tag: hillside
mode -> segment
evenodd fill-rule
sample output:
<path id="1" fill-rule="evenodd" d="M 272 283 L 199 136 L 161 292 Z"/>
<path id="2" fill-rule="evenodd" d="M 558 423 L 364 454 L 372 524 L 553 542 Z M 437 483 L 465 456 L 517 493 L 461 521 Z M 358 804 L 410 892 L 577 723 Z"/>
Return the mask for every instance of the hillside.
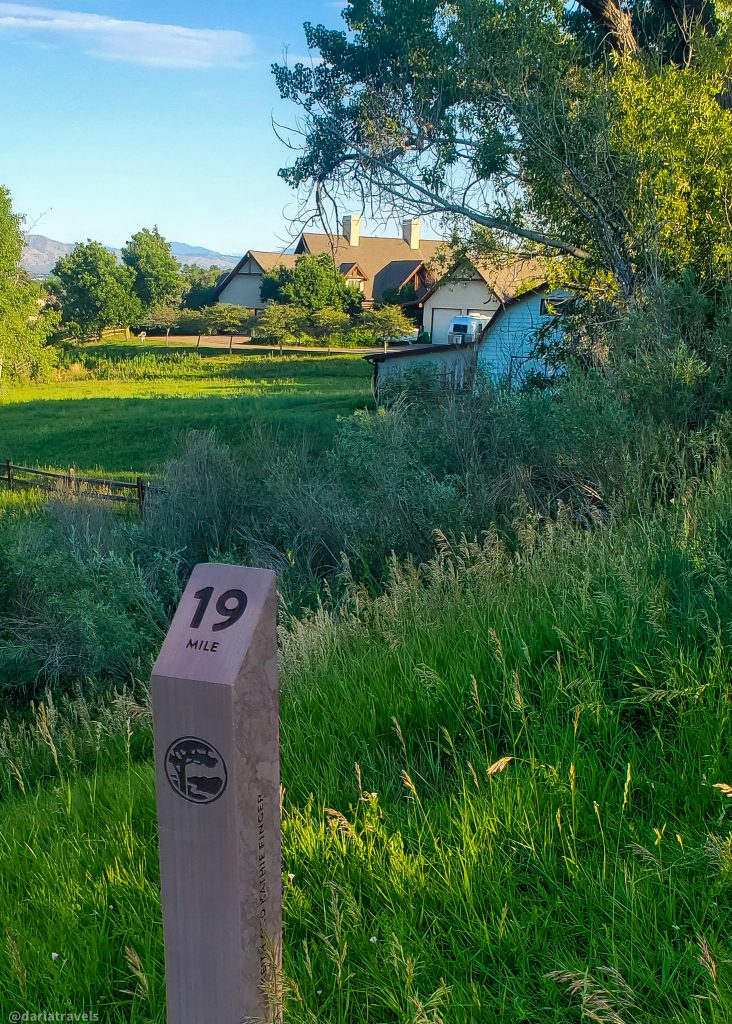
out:
<path id="1" fill-rule="evenodd" d="M 22 258 L 22 267 L 34 278 L 41 278 L 49 275 L 56 263 L 73 249 L 75 243 L 62 242 L 37 234 L 28 234 Z M 170 250 L 181 265 L 191 264 L 203 267 L 216 267 L 226 270 L 233 268 L 241 257 L 237 255 L 220 253 L 201 246 L 193 246 L 183 242 L 170 242 Z M 107 247 L 118 256 L 121 251 L 112 247 Z"/>
<path id="2" fill-rule="evenodd" d="M 32 277 L 39 278 L 47 276 L 58 261 L 69 253 L 73 248 L 73 244 L 60 242 L 41 235 L 31 234 L 27 236 L 22 258 L 21 265 Z"/>

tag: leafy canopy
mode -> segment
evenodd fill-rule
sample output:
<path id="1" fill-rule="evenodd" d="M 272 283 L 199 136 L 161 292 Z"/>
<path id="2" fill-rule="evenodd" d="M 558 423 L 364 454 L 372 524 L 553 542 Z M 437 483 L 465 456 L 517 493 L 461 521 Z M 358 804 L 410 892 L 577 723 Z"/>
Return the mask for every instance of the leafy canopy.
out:
<path id="1" fill-rule="evenodd" d="M 183 281 L 183 307 L 189 309 L 199 310 L 214 303 L 217 283 L 222 273 L 217 267 L 205 268 L 194 265 L 186 265 L 181 268 L 180 274 Z"/>
<path id="2" fill-rule="evenodd" d="M 143 229 L 133 235 L 122 251 L 123 262 L 133 273 L 133 290 L 144 307 L 163 305 L 178 304 L 184 285 L 179 266 L 172 254 L 168 243 L 159 232 L 156 226 L 152 229 Z"/>
<path id="3" fill-rule="evenodd" d="M 0 380 L 4 376 L 33 375 L 44 367 L 44 346 L 58 319 L 57 314 L 45 308 L 45 294 L 41 286 L 31 281 L 19 267 L 23 247 L 22 218 L 13 211 L 10 192 L 0 185 Z"/>
<path id="4" fill-rule="evenodd" d="M 297 341 L 307 338 L 307 331 L 309 311 L 303 307 L 291 303 L 283 304 L 270 302 L 254 321 L 252 329 L 252 338 L 281 343 L 292 340 Z"/>
<path id="5" fill-rule="evenodd" d="M 365 311 L 361 319 L 361 325 L 373 334 L 377 341 L 383 343 L 385 350 L 390 340 L 414 335 L 414 324 L 403 312 L 400 307 L 386 304 Z"/>
<path id="6" fill-rule="evenodd" d="M 249 310 L 239 305 L 224 303 L 220 303 L 207 308 L 206 315 L 213 332 L 219 331 L 233 335 L 241 332 L 247 327 L 250 320 Z"/>
<path id="7" fill-rule="evenodd" d="M 350 0 L 344 11 L 344 31 L 305 24 L 308 45 L 323 57 L 318 65 L 273 68 L 281 95 L 303 109 L 298 128 L 288 132 L 293 144 L 299 135 L 301 154 L 280 174 L 321 214 L 340 201 L 353 208 L 353 195 L 389 214 L 443 215 L 480 255 L 524 252 L 561 259 L 561 276 L 580 285 L 591 279 L 629 296 L 659 276 L 694 268 L 698 273 L 716 275 L 729 261 L 732 215 L 729 169 L 732 156 L 732 120 L 726 91 L 732 78 L 732 52 L 730 23 L 698 0 L 580 0 L 580 13 L 557 0 Z"/>
<path id="8" fill-rule="evenodd" d="M 158 330 L 165 330 L 167 336 L 173 327 L 177 326 L 181 318 L 181 310 L 176 306 L 159 304 L 151 307 L 146 312 L 141 321 L 141 326 L 149 329 Z"/>
<path id="9" fill-rule="evenodd" d="M 188 334 L 197 335 L 199 339 L 203 335 L 208 335 L 213 333 L 214 329 L 214 325 L 209 314 L 211 307 L 204 307 L 200 309 L 183 309 L 180 314 L 178 325 L 183 332 Z"/>
<path id="10" fill-rule="evenodd" d="M 263 275 L 260 293 L 262 301 L 296 305 L 311 313 L 327 307 L 347 312 L 354 315 L 361 309 L 361 292 L 347 285 L 330 254 L 303 254 L 297 258 L 294 268 L 278 267 Z"/>
<path id="11" fill-rule="evenodd" d="M 100 243 L 90 240 L 76 245 L 70 253 L 59 261 L 54 269 L 53 288 L 61 303 L 63 323 L 67 329 L 84 340 L 96 337 L 108 326 L 125 327 L 139 323 L 143 314 L 142 304 L 133 290 L 134 274 L 128 266 L 119 266 L 114 255 Z"/>
<path id="12" fill-rule="evenodd" d="M 324 307 L 311 314 L 309 321 L 309 327 L 314 337 L 330 339 L 345 332 L 351 324 L 351 318 L 346 312 L 330 307 Z"/>

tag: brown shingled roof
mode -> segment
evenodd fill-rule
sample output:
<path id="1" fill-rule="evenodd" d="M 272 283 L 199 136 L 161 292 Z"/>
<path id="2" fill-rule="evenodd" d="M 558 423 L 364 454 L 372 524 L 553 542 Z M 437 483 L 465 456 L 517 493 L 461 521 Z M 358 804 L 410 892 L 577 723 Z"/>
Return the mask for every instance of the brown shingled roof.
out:
<path id="1" fill-rule="evenodd" d="M 357 263 L 367 278 L 364 289 L 364 297 L 368 300 L 374 298 L 378 300 L 386 289 L 401 286 L 422 264 L 431 260 L 445 243 L 439 240 L 423 239 L 418 249 L 412 249 L 402 237 L 387 237 L 361 236 L 358 246 L 350 246 L 344 236 L 305 232 L 297 247 L 297 254 L 308 253 L 314 254 L 327 253 L 332 255 L 337 264 Z"/>
<path id="2" fill-rule="evenodd" d="M 408 282 L 424 263 L 421 259 L 414 260 L 399 260 L 391 262 L 375 275 L 374 291 L 377 296 L 382 296 L 387 290 L 400 288 Z"/>
<path id="3" fill-rule="evenodd" d="M 354 277 L 358 277 L 366 281 L 367 276 L 357 262 L 345 262 L 339 268 L 340 272 L 344 277 L 348 277 L 350 275 Z"/>
<path id="4" fill-rule="evenodd" d="M 446 242 L 440 240 L 422 239 L 418 249 L 412 249 L 402 237 L 361 236 L 358 246 L 350 246 L 343 235 L 331 235 L 323 233 L 305 232 L 300 238 L 295 253 L 284 253 L 249 250 L 235 268 L 218 284 L 217 297 L 251 257 L 266 272 L 280 266 L 293 268 L 298 256 L 306 253 L 331 255 L 343 274 L 355 266 L 365 276 L 363 293 L 365 300 L 380 299 L 387 290 L 401 288 L 424 264 L 428 264 L 441 252 L 445 255 L 449 250 Z M 540 261 L 533 259 L 518 259 L 510 263 L 469 263 L 501 301 L 505 303 L 530 287 L 544 280 L 545 276 Z M 454 269 L 442 276 L 418 301 L 422 302 L 446 280 L 457 275 Z"/>
<path id="5" fill-rule="evenodd" d="M 296 260 L 295 254 L 291 253 L 284 253 L 270 252 L 255 250 L 250 250 L 247 255 L 258 263 L 264 272 L 268 272 L 278 267 L 294 268 Z"/>
<path id="6" fill-rule="evenodd" d="M 488 286 L 502 303 L 506 303 L 520 295 L 532 286 L 542 284 L 546 279 L 546 272 L 540 261 L 536 259 L 517 259 L 508 264 L 504 262 L 497 264 L 472 264 Z"/>
<path id="7" fill-rule="evenodd" d="M 479 263 L 465 260 L 460 264 L 449 269 L 434 283 L 427 293 L 419 298 L 420 305 L 446 283 L 451 280 L 460 280 L 461 267 L 478 274 L 499 300 L 503 304 L 526 292 L 530 287 L 544 283 L 546 276 L 545 270 L 539 260 L 528 258 L 508 262 L 493 263 Z"/>

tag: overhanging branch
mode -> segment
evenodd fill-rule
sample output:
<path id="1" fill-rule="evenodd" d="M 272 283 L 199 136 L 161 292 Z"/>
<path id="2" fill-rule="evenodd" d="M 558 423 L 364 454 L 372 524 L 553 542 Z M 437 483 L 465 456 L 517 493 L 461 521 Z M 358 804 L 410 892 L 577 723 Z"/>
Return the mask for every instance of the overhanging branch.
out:
<path id="1" fill-rule="evenodd" d="M 543 233 L 482 213 L 466 204 L 452 201 L 442 196 L 416 181 L 393 164 L 355 148 L 351 152 L 343 155 L 329 165 L 320 177 L 326 178 L 339 167 L 348 164 L 358 163 L 362 167 L 377 167 L 401 181 L 405 187 L 412 190 L 421 196 L 422 200 L 430 204 L 434 213 L 444 212 L 462 217 L 488 229 L 497 231 L 538 244 L 581 260 L 593 260 L 592 255 L 582 248 L 566 240 L 554 238 Z"/>

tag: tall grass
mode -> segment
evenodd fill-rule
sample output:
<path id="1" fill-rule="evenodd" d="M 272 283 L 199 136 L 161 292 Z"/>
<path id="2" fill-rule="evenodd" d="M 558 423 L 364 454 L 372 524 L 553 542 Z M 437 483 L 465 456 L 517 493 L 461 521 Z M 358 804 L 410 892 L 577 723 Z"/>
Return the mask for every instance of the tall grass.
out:
<path id="1" fill-rule="evenodd" d="M 102 380 L 153 380 L 175 376 L 189 376 L 202 375 L 209 369 L 199 353 L 175 351 L 168 353 L 146 351 L 122 358 L 72 348 L 60 354 L 54 378 L 60 381 L 73 381 L 89 379 Z"/>
<path id="2" fill-rule="evenodd" d="M 437 530 L 451 542 L 495 530 L 516 552 L 525 548 L 525 526 L 551 530 L 557 522 L 594 531 L 630 514 L 642 514 L 680 498 L 715 465 L 727 465 L 727 433 L 721 425 L 687 437 L 683 446 L 665 426 L 648 422 L 638 426 L 604 377 L 589 375 L 567 383 L 555 393 L 502 394 L 487 387 L 476 395 L 409 394 L 374 415 L 362 410 L 340 421 L 331 449 L 315 453 L 307 443 L 285 446 L 276 432 L 257 423 L 249 429 L 244 452 L 221 442 L 216 431 L 187 430 L 175 457 L 169 460 L 142 524 L 135 525 L 107 515 L 104 527 L 94 506 L 50 507 L 42 522 L 17 524 L 0 547 L 0 689 L 37 697 L 49 682 L 67 689 L 95 678 L 115 684 L 146 676 L 152 651 L 185 577 L 195 563 L 212 558 L 275 568 L 287 614 L 297 617 L 302 609 L 347 604 L 351 581 L 378 593 L 385 581 L 390 557 L 430 559 Z"/>
<path id="3" fill-rule="evenodd" d="M 438 555 L 420 567 L 394 559 L 381 597 L 353 581 L 338 609 L 319 609 L 282 628 L 286 1020 L 337 1024 L 543 1022 L 722 1024 L 732 1017 L 730 954 L 732 851 L 730 803 L 718 784 L 732 784 L 729 685 L 732 545 L 731 484 L 721 475 L 665 510 L 592 531 L 564 522 L 538 529 L 524 518 L 506 540 L 493 529 L 480 542 L 440 539 Z M 20 732 L 6 727 L 0 752 L 5 798 L 0 811 L 3 870 L 0 880 L 0 1005 L 5 1010 L 46 1007 L 93 1010 L 109 1021 L 164 1021 L 163 977 L 149 724 L 144 701 L 127 694 L 87 712 L 79 701 L 44 709 Z"/>

